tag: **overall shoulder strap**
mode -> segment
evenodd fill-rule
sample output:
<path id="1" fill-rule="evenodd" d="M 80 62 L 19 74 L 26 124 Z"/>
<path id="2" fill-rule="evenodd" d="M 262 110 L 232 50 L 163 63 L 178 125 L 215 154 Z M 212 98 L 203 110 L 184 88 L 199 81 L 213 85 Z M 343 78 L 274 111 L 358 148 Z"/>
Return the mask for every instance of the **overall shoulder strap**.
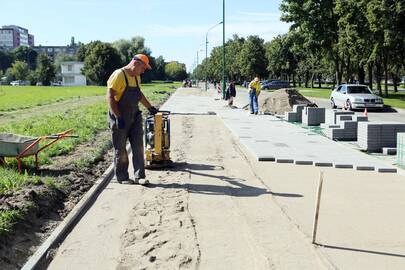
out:
<path id="1" fill-rule="evenodd" d="M 122 73 L 123 72 L 126 84 L 127 87 L 128 85 L 128 80 L 124 70 L 125 69 L 121 69 Z"/>
<path id="2" fill-rule="evenodd" d="M 139 83 L 136 75 L 135 77 L 136 83 L 138 88 L 140 88 Z"/>

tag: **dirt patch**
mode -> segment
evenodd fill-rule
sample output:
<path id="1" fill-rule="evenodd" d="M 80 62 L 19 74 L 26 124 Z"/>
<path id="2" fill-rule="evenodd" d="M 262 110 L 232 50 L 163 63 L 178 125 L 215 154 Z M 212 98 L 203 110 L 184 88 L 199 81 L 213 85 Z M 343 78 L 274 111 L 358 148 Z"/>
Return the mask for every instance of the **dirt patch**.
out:
<path id="1" fill-rule="evenodd" d="M 12 194 L 7 194 L 0 197 L 0 210 L 6 210 L 14 209 L 17 210 L 22 210 L 26 213 L 22 221 L 17 224 L 12 233 L 0 238 L 0 261 L 1 269 L 20 269 L 37 248 L 50 234 L 63 219 L 72 209 L 93 184 L 104 172 L 112 162 L 112 154 L 110 141 L 110 131 L 104 131 L 97 135 L 95 140 L 90 143 L 86 143 L 78 146 L 76 151 L 68 156 L 53 157 L 51 165 L 41 167 L 38 173 L 44 177 L 52 177 L 55 182 L 55 186 L 43 185 L 34 185 L 26 187 Z"/>
<path id="2" fill-rule="evenodd" d="M 315 106 L 312 102 L 299 93 L 296 89 L 292 88 L 287 89 L 283 89 L 277 90 L 267 95 L 262 98 L 259 98 L 259 107 L 262 112 L 266 114 L 283 114 L 293 110 L 293 105 L 297 104 Z"/>

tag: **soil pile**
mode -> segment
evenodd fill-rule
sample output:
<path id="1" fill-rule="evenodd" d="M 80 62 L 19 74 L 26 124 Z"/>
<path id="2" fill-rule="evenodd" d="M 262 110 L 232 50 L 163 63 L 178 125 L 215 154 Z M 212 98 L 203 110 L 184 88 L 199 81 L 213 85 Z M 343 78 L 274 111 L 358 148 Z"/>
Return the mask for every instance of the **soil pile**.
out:
<path id="1" fill-rule="evenodd" d="M 265 114 L 283 114 L 293 110 L 293 105 L 298 104 L 306 105 L 311 106 L 317 106 L 306 98 L 295 89 L 293 88 L 287 88 L 285 89 L 280 89 L 273 92 L 265 96 L 259 100 L 259 106 L 260 110 Z"/>

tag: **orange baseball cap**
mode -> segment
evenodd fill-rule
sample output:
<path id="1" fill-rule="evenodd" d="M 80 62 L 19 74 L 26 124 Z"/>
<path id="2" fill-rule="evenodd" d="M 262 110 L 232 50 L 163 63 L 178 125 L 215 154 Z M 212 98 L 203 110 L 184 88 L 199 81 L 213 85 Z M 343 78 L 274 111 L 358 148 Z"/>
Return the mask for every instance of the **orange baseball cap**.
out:
<path id="1" fill-rule="evenodd" d="M 138 54 L 134 56 L 133 59 L 134 60 L 139 60 L 145 64 L 147 68 L 148 69 L 152 69 L 152 68 L 149 63 L 149 60 L 148 56 L 147 56 L 143 54 Z"/>

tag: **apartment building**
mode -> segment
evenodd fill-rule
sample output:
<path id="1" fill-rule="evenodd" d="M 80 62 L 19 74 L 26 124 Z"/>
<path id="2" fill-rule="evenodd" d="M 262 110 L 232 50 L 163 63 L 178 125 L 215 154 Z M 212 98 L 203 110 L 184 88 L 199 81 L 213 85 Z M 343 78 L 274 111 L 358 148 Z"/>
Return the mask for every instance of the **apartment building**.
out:
<path id="1" fill-rule="evenodd" d="M 10 50 L 20 46 L 30 46 L 30 47 L 34 46 L 34 36 L 30 34 L 29 35 L 28 29 L 19 26 L 13 25 L 4 25 L 0 30 L 0 48 L 2 48 L 6 50 Z"/>

